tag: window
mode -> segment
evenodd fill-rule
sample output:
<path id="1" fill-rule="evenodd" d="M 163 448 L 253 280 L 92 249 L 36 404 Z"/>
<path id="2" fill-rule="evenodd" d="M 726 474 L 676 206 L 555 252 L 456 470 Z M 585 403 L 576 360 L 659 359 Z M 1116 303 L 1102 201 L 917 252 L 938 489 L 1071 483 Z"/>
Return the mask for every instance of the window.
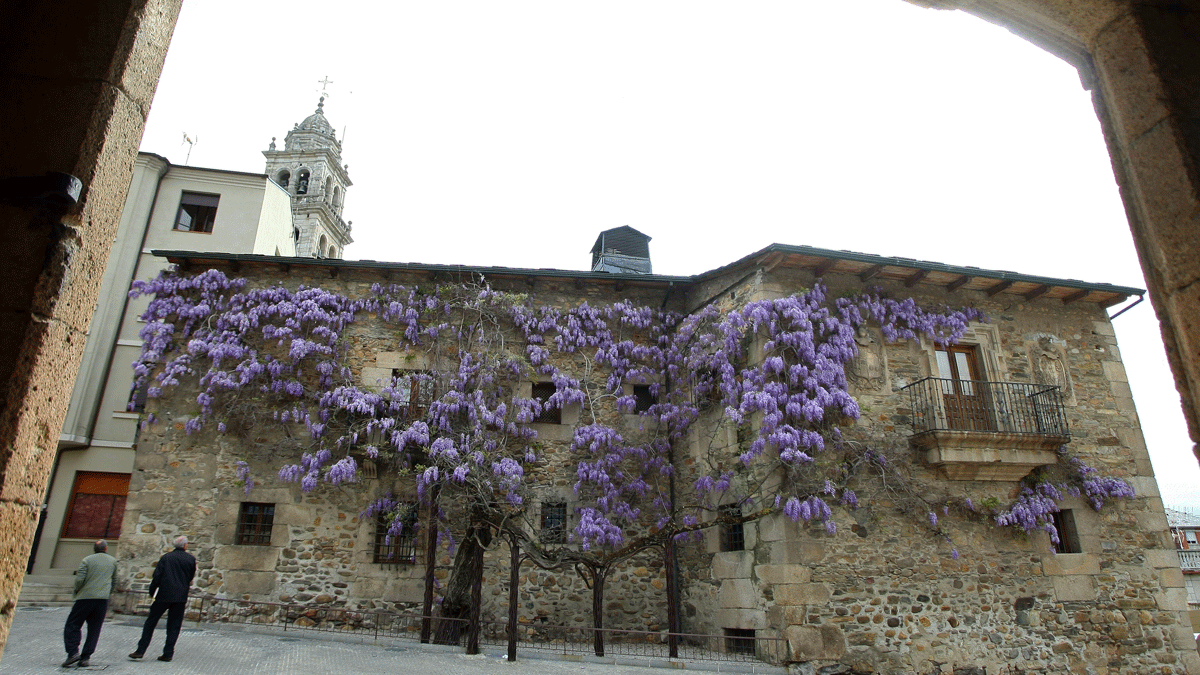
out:
<path id="1" fill-rule="evenodd" d="M 287 170 L 281 170 L 277 176 L 276 181 L 278 185 L 287 190 L 289 186 L 291 175 Z"/>
<path id="2" fill-rule="evenodd" d="M 541 519 L 541 528 L 540 539 L 543 543 L 552 544 L 566 544 L 567 538 L 566 506 L 565 502 L 546 502 L 542 504 Z"/>
<path id="3" fill-rule="evenodd" d="M 400 503 L 395 518 L 403 523 L 403 528 L 400 533 L 389 537 L 388 533 L 393 520 L 390 514 L 381 514 L 377 517 L 374 544 L 373 562 L 383 564 L 411 564 L 416 561 L 417 543 L 417 529 L 418 508 L 415 503 Z"/>
<path id="4" fill-rule="evenodd" d="M 1060 541 L 1056 544 L 1052 543 L 1053 550 L 1057 553 L 1077 553 L 1081 552 L 1078 535 L 1072 510 L 1064 509 L 1053 514 L 1053 524 L 1057 532 Z"/>
<path id="5" fill-rule="evenodd" d="M 561 424 L 561 409 L 553 407 L 549 404 L 549 400 L 556 392 L 556 387 L 554 383 L 550 382 L 538 382 L 532 384 L 532 398 L 537 399 L 543 406 L 541 413 L 534 418 L 533 422 L 553 424 Z"/>
<path id="6" fill-rule="evenodd" d="M 1184 537 L 1187 544 L 1186 548 L 1190 548 L 1198 546 L 1197 531 L 1195 530 L 1184 530 Z"/>
<path id="7" fill-rule="evenodd" d="M 940 348 L 935 351 L 948 425 L 951 429 L 962 430 L 989 431 L 996 429 L 979 383 L 982 379 L 976 346 L 958 344 Z"/>
<path id="8" fill-rule="evenodd" d="M 639 413 L 648 411 L 653 404 L 657 403 L 656 398 L 653 394 L 650 385 L 633 385 L 633 394 L 635 398 L 635 403 L 634 412 Z"/>
<path id="9" fill-rule="evenodd" d="M 274 504 L 242 502 L 239 513 L 236 531 L 235 543 L 241 545 L 270 545 L 274 511 Z"/>
<path id="10" fill-rule="evenodd" d="M 726 638 L 726 653 L 737 654 L 755 655 L 755 629 L 725 628 L 724 630 Z"/>
<path id="11" fill-rule="evenodd" d="M 721 542 L 721 551 L 742 551 L 745 547 L 743 522 L 721 523 L 720 528 Z M 740 505 L 734 504 L 728 504 L 719 506 L 719 513 L 720 517 L 737 518 L 742 518 L 742 511 Z"/>
<path id="12" fill-rule="evenodd" d="M 88 472 L 77 472 L 63 532 L 63 538 L 119 539 L 121 526 L 130 480 L 130 474 Z"/>
<path id="13" fill-rule="evenodd" d="M 393 369 L 394 387 L 393 399 L 399 402 L 405 411 L 406 419 L 411 421 L 422 418 L 427 414 L 430 406 L 434 399 L 434 382 L 430 374 L 420 371 Z"/>
<path id="14" fill-rule="evenodd" d="M 203 232 L 212 232 L 219 199 L 219 195 L 215 195 L 183 192 L 174 228 L 178 231 Z"/>
<path id="15" fill-rule="evenodd" d="M 130 412 L 141 413 L 145 412 L 145 408 L 147 397 L 147 392 L 148 384 L 144 382 L 141 386 L 131 390 L 126 410 Z"/>

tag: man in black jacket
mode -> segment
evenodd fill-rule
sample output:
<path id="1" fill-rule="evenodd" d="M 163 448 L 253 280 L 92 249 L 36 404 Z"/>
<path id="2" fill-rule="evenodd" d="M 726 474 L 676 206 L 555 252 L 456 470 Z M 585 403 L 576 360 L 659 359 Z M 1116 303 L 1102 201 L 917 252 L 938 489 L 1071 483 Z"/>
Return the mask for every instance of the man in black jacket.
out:
<path id="1" fill-rule="evenodd" d="M 166 629 L 166 640 L 163 653 L 157 660 L 167 662 L 173 659 L 174 648 L 180 632 L 183 620 L 190 586 L 196 570 L 195 558 L 186 552 L 188 541 L 186 536 L 179 536 L 174 541 L 174 550 L 162 556 L 154 570 L 149 592 L 154 598 L 136 650 L 128 656 L 132 660 L 141 659 L 149 645 L 158 622 L 164 612 L 168 614 Z"/>

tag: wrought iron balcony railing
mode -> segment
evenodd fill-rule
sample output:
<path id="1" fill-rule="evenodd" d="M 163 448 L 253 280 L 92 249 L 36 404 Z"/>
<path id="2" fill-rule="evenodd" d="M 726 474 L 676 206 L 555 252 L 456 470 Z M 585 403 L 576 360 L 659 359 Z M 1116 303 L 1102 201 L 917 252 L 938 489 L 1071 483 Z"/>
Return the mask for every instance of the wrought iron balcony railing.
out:
<path id="1" fill-rule="evenodd" d="M 938 431 L 957 431 L 1070 437 L 1060 387 L 1041 384 L 926 378 L 902 388 L 909 393 L 913 414 L 912 421 L 915 435 Z"/>

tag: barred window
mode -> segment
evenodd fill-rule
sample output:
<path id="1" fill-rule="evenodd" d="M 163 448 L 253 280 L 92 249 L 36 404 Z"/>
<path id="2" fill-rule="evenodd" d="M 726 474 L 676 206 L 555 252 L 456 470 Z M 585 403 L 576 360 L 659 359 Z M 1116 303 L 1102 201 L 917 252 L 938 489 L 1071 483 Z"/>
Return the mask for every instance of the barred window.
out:
<path id="1" fill-rule="evenodd" d="M 434 381 L 426 372 L 397 369 L 393 369 L 392 376 L 396 378 L 394 400 L 400 403 L 409 421 L 423 418 L 427 413 L 434 398 Z"/>
<path id="2" fill-rule="evenodd" d="M 651 389 L 651 385 L 633 385 L 633 394 L 635 398 L 635 403 L 634 412 L 639 413 L 648 411 L 657 401 Z"/>
<path id="3" fill-rule="evenodd" d="M 274 511 L 274 504 L 241 502 L 236 531 L 235 543 L 241 545 L 270 545 Z"/>
<path id="4" fill-rule="evenodd" d="M 721 551 L 740 551 L 745 549 L 744 536 L 744 527 L 742 522 L 720 524 L 721 542 Z M 728 504 L 719 506 L 719 513 L 721 517 L 741 518 L 742 514 L 741 506 L 737 504 Z"/>
<path id="5" fill-rule="evenodd" d="M 726 644 L 726 653 L 753 655 L 755 654 L 755 629 L 725 628 Z"/>
<path id="6" fill-rule="evenodd" d="M 399 506 L 397 518 L 403 522 L 403 528 L 400 533 L 389 537 L 388 533 L 393 519 L 390 514 L 381 514 L 377 517 L 374 543 L 373 562 L 383 564 L 412 564 L 416 561 L 417 547 L 417 529 L 418 508 L 415 503 L 403 503 Z"/>
<path id="7" fill-rule="evenodd" d="M 543 543 L 554 544 L 567 543 L 567 511 L 565 502 L 546 502 L 542 504 L 541 521 L 541 529 L 540 538 Z"/>
<path id="8" fill-rule="evenodd" d="M 533 421 L 538 423 L 561 424 L 561 408 L 552 408 L 547 405 L 548 401 L 556 392 L 556 385 L 552 382 L 537 382 L 532 384 L 532 398 L 536 399 L 544 405 L 543 410 Z"/>

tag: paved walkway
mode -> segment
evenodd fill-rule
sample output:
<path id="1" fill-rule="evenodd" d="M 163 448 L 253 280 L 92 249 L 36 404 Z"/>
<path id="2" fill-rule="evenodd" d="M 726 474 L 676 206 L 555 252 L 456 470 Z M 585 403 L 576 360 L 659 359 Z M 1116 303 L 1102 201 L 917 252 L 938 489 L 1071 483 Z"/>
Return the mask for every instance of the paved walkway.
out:
<path id="1" fill-rule="evenodd" d="M 69 607 L 18 607 L 0 666 L 0 675 L 20 675 L 78 670 L 82 673 L 102 672 L 106 675 L 168 675 L 173 674 L 252 675 L 378 675 L 382 673 L 456 675 L 494 675 L 504 673 L 527 675 L 628 675 L 660 671 L 664 667 L 727 672 L 786 674 L 786 668 L 727 663 L 644 662 L 635 665 L 629 660 L 580 658 L 521 653 L 516 662 L 508 662 L 502 648 L 485 648 L 484 655 L 466 656 L 459 647 L 447 647 L 394 639 L 376 641 L 355 636 L 286 633 L 276 629 L 185 622 L 172 663 L 157 662 L 165 632 L 165 616 L 161 622 L 145 658 L 140 662 L 129 661 L 125 656 L 135 648 L 144 618 L 135 616 L 114 615 L 105 622 L 97 650 L 86 669 L 60 669 L 65 656 L 61 634 Z"/>

